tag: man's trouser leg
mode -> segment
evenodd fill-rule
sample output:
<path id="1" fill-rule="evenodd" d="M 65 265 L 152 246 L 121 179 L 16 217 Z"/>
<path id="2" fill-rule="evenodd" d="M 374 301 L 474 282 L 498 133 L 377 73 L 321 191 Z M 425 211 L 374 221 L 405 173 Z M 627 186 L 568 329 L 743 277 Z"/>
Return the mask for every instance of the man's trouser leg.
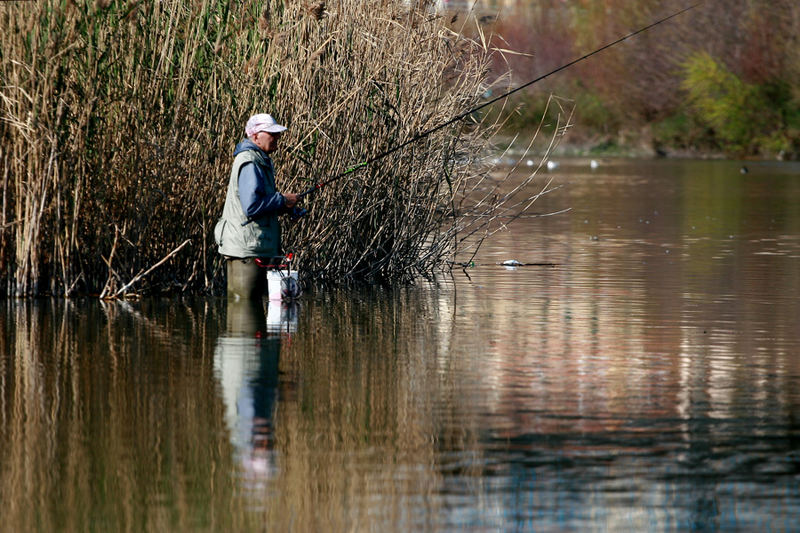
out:
<path id="1" fill-rule="evenodd" d="M 266 278 L 265 271 L 255 263 L 254 257 L 244 259 L 229 259 L 226 261 L 227 265 L 227 290 L 228 298 L 241 299 L 257 299 L 263 297 L 266 286 Z"/>

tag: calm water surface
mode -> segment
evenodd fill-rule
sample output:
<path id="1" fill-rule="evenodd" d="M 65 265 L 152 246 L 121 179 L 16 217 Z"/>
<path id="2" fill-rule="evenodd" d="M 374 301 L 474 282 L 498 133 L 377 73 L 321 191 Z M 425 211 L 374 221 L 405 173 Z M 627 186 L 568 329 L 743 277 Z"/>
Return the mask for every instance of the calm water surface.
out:
<path id="1" fill-rule="evenodd" d="M 94 301 L 0 301 L 0 531 L 407 531 L 411 530 L 532 531 L 796 531 L 800 522 L 800 166 L 789 164 L 752 164 L 748 175 L 729 162 L 606 162 L 594 171 L 577 161 L 563 163 L 554 180 L 564 187 L 540 199 L 533 210 L 542 213 L 570 207 L 568 214 L 519 220 L 484 244 L 472 267 L 441 287 L 306 294 L 298 306 L 287 308 L 197 300 L 102 304 Z M 507 269 L 496 264 L 506 259 L 555 264 Z"/>

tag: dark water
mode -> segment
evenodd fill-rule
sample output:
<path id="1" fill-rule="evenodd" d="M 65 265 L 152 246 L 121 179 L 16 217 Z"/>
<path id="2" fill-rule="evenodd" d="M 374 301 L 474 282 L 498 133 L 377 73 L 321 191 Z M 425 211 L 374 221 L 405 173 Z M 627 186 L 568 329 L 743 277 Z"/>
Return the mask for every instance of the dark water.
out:
<path id="1" fill-rule="evenodd" d="M 521 219 L 483 245 L 473 267 L 439 288 L 307 293 L 298 307 L 281 309 L 212 301 L 72 302 L 0 302 L 0 531 L 407 531 L 411 530 L 534 531 L 797 531 L 800 509 L 800 167 L 787 164 L 750 164 L 750 174 L 740 175 L 737 164 L 718 162 L 604 162 L 598 170 L 563 162 L 555 181 L 564 187 L 536 202 L 534 212 L 573 208 L 556 217 Z M 556 264 L 508 270 L 494 263 L 508 259 Z"/>

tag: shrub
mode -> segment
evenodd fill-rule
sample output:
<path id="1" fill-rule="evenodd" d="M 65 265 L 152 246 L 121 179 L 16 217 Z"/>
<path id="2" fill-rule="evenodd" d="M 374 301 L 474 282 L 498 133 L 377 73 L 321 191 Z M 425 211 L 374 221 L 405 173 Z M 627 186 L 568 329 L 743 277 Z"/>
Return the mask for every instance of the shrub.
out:
<path id="1" fill-rule="evenodd" d="M 770 135 L 776 125 L 774 112 L 759 86 L 745 83 L 708 54 L 703 52 L 692 55 L 685 63 L 683 88 L 687 91 L 689 100 L 699 119 L 713 128 L 715 136 L 721 141 L 726 149 L 735 151 L 744 155 L 752 153 L 757 150 L 760 140 Z"/>

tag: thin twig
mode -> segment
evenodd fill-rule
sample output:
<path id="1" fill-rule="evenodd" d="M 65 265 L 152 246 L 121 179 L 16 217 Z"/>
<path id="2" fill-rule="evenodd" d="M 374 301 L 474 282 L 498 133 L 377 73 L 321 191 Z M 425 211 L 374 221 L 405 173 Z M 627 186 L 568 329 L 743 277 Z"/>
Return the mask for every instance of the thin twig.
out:
<path id="1" fill-rule="evenodd" d="M 145 271 L 139 273 L 120 289 L 114 293 L 113 297 L 116 298 L 121 294 L 122 294 L 130 287 L 140 279 L 147 275 L 167 261 L 176 254 L 184 247 L 192 241 L 188 239 L 158 262 Z"/>

